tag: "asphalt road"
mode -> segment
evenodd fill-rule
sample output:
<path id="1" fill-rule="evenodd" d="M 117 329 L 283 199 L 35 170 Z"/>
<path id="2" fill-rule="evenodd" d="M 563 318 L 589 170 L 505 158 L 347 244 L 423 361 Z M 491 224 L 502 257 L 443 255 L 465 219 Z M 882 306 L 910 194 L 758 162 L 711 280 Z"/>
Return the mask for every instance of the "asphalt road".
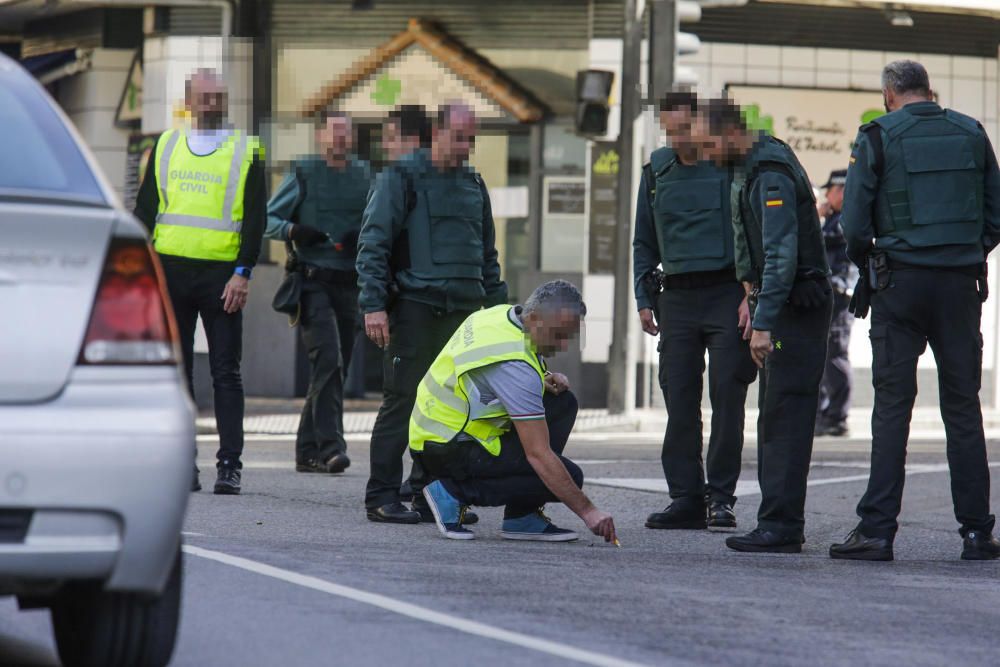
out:
<path id="1" fill-rule="evenodd" d="M 388 526 L 368 523 L 360 506 L 367 471 L 367 441 L 351 439 L 352 468 L 339 477 L 296 474 L 292 468 L 292 441 L 278 438 L 248 441 L 242 497 L 216 497 L 206 492 L 193 495 L 186 527 L 186 582 L 182 624 L 173 665 L 190 666 L 290 667 L 320 665 L 494 666 L 525 665 L 902 665 L 993 664 L 1000 621 L 1000 562 L 971 563 L 958 560 L 961 544 L 952 513 L 943 443 L 924 443 L 913 446 L 895 563 L 831 562 L 825 550 L 854 526 L 853 507 L 863 490 L 867 463 L 863 447 L 818 440 L 807 511 L 807 542 L 801 555 L 745 555 L 726 550 L 722 534 L 654 531 L 643 528 L 645 515 L 667 504 L 661 486 L 657 436 L 587 433 L 571 441 L 567 454 L 580 462 L 590 482 L 584 488 L 597 504 L 615 515 L 623 548 L 601 544 L 561 505 L 548 508 L 557 524 L 581 530 L 581 541 L 567 545 L 506 542 L 498 537 L 501 509 L 481 509 L 476 541 L 459 543 L 442 539 L 432 526 Z M 17 612 L 13 600 L 0 600 L 0 665 L 57 666 L 47 612 Z M 744 452 L 743 497 L 736 507 L 741 527 L 752 528 L 756 505 L 753 445 Z M 201 436 L 200 458 L 208 469 L 215 449 L 211 437 Z M 991 444 L 991 460 L 1000 463 L 1000 446 Z M 994 490 L 1000 487 L 1000 467 L 993 467 Z"/>

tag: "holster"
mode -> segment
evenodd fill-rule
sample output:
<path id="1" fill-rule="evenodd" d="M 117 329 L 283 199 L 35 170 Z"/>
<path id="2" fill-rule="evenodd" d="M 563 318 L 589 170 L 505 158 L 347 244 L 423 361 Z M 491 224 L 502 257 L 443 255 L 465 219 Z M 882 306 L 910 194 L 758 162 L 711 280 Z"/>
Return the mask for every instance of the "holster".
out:
<path id="1" fill-rule="evenodd" d="M 872 291 L 880 291 L 888 288 L 891 282 L 891 271 L 889 264 L 888 256 L 885 252 L 875 251 L 868 255 L 867 262 L 869 286 Z"/>

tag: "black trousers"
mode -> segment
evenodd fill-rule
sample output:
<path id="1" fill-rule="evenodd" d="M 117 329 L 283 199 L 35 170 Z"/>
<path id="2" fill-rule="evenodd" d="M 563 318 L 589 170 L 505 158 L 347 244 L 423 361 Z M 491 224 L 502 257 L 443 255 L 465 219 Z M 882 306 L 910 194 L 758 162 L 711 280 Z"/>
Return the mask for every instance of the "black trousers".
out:
<path id="1" fill-rule="evenodd" d="M 855 317 L 848 311 L 849 299 L 842 295 L 834 295 L 834 307 L 829 337 L 826 364 L 820 390 L 820 397 L 817 423 L 824 425 L 835 425 L 845 423 L 849 413 L 852 379 L 852 372 L 848 354 L 851 329 Z"/>
<path id="2" fill-rule="evenodd" d="M 666 290 L 660 296 L 661 333 L 659 379 L 668 414 L 661 459 L 671 498 L 703 505 L 706 501 L 732 504 L 740 472 L 747 387 L 756 377 L 756 368 L 751 359 L 747 342 L 743 341 L 738 326 L 738 307 L 745 293 L 741 284 L 733 283 L 699 288 Z M 703 450 L 701 404 L 706 349 L 709 357 L 709 394 L 712 406 L 712 425 L 707 456 L 707 479 L 702 457 Z"/>
<path id="3" fill-rule="evenodd" d="M 439 480 L 451 494 L 465 504 L 483 506 L 505 506 L 504 518 L 518 518 L 536 511 L 547 503 L 559 501 L 538 476 L 528 461 L 516 431 L 513 427 L 501 437 L 501 452 L 495 458 L 476 442 L 454 442 L 447 445 L 426 449 L 424 454 L 413 453 L 428 473 Z M 582 487 L 584 474 L 577 465 L 562 455 L 575 422 L 578 406 L 575 396 L 568 391 L 558 395 L 546 394 L 543 398 L 551 448 L 559 457 L 577 486 Z"/>
<path id="4" fill-rule="evenodd" d="M 296 462 L 301 463 L 311 460 L 326 462 L 336 454 L 346 452 L 343 423 L 344 378 L 350 364 L 360 316 L 356 275 L 352 272 L 344 272 L 344 280 L 333 283 L 311 280 L 306 281 L 302 289 L 300 329 L 310 362 L 310 380 L 296 438 Z"/>
<path id="5" fill-rule="evenodd" d="M 408 447 L 409 421 L 414 404 L 418 384 L 452 334 L 471 313 L 471 311 L 447 311 L 417 302 L 400 298 L 389 313 L 390 342 L 383 356 L 383 397 L 373 430 L 370 448 L 371 471 L 366 490 L 365 504 L 370 510 L 399 500 L 399 489 L 402 482 L 403 456 Z M 410 481 L 418 495 L 424 485 L 419 467 L 415 465 Z"/>
<path id="6" fill-rule="evenodd" d="M 220 441 L 217 458 L 221 464 L 239 466 L 244 444 L 243 420 L 244 414 L 244 394 L 240 370 L 242 347 L 242 311 L 227 314 L 223 308 L 222 294 L 235 269 L 233 264 L 200 261 L 161 255 L 161 260 L 179 331 L 185 371 L 190 392 L 194 396 L 193 379 L 194 340 L 197 318 L 201 317 L 207 337 L 210 369 L 213 381 L 215 414 Z"/>
<path id="7" fill-rule="evenodd" d="M 929 342 L 937 364 L 941 414 L 945 425 L 947 457 L 951 475 L 951 487 L 955 514 L 963 535 L 970 529 L 992 531 L 996 518 L 989 512 L 990 481 L 979 395 L 982 363 L 981 306 L 975 278 L 952 272 L 927 270 L 894 270 L 889 288 L 873 294 L 871 305 L 871 335 L 875 397 L 872 421 L 871 473 L 867 489 L 857 508 L 860 531 L 867 536 L 893 538 L 897 529 L 905 476 L 904 466 L 911 413 L 917 391 L 916 376 L 918 359 Z"/>
<path id="8" fill-rule="evenodd" d="M 820 383 L 823 374 L 832 308 L 832 293 L 827 282 L 827 298 L 824 305 L 810 309 L 798 309 L 786 304 L 781 311 L 771 336 L 775 348 L 766 361 L 760 376 L 758 435 L 758 475 L 762 496 L 758 514 L 758 527 L 791 536 L 800 536 L 803 532 L 806 493 Z"/>

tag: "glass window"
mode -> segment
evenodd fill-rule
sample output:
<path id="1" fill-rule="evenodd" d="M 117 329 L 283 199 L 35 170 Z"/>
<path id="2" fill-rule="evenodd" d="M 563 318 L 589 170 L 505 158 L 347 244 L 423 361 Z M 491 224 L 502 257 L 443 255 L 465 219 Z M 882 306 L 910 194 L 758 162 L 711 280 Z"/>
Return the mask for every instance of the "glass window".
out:
<path id="1" fill-rule="evenodd" d="M 0 63 L 0 195 L 51 197 L 91 200 L 100 203 L 106 203 L 88 164 L 58 114 L 51 108 L 42 91 L 23 73 Z"/>

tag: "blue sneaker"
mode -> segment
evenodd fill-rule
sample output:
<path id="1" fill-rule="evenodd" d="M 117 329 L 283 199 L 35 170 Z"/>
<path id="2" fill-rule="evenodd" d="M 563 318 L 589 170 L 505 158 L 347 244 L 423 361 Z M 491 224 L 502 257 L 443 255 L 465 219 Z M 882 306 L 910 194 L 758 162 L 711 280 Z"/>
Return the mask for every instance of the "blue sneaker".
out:
<path id="1" fill-rule="evenodd" d="M 469 540 L 474 538 L 474 533 L 462 526 L 462 516 L 465 511 L 465 507 L 447 491 L 439 480 L 423 488 L 422 493 L 432 513 L 439 530 L 446 538 L 460 540 Z"/>
<path id="2" fill-rule="evenodd" d="M 555 526 L 542 511 L 538 510 L 537 512 L 521 517 L 513 519 L 504 519 L 500 536 L 505 539 L 514 540 L 557 542 L 576 541 L 579 537 L 576 532 Z"/>

